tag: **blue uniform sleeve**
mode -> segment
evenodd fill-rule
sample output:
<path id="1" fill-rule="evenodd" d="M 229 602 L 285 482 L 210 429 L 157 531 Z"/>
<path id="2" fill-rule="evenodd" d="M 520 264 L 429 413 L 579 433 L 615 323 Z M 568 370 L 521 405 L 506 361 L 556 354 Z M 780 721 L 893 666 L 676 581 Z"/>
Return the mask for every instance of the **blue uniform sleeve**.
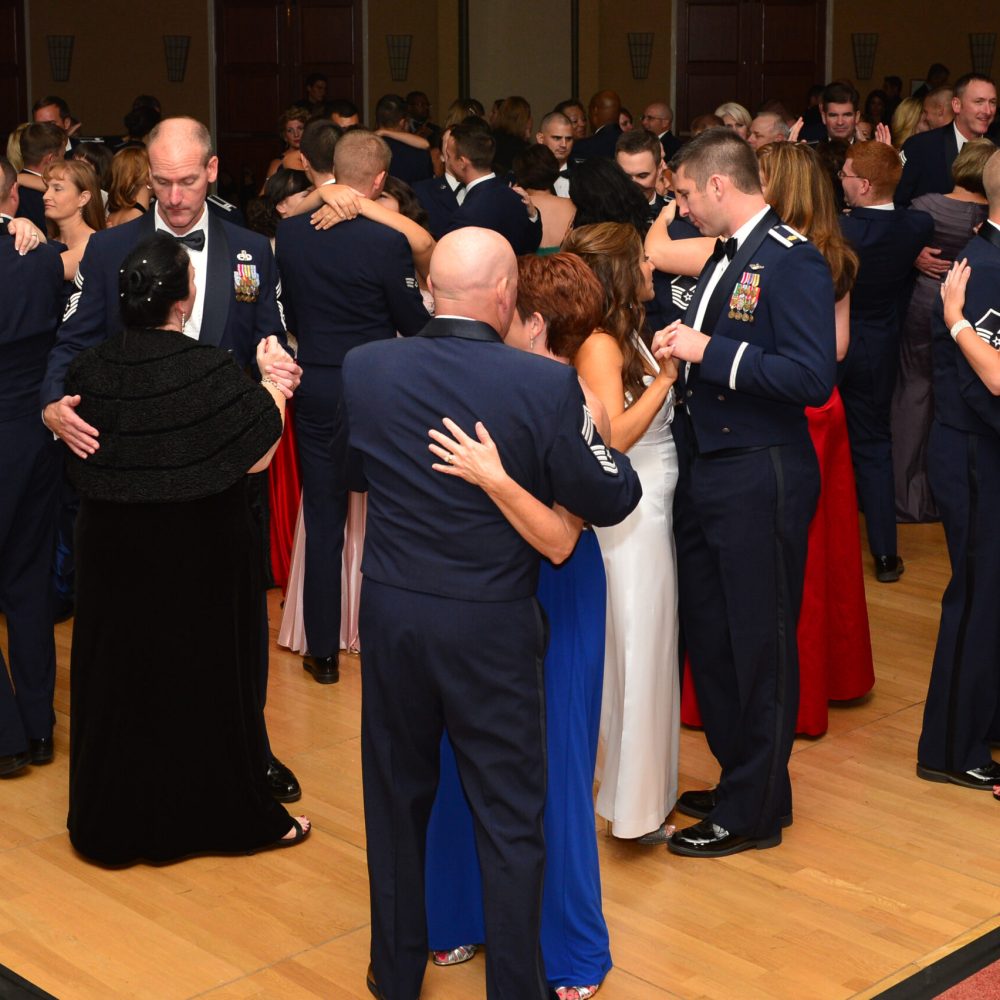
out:
<path id="1" fill-rule="evenodd" d="M 280 277 L 273 253 L 266 242 L 258 258 L 260 262 L 260 290 L 254 314 L 255 329 L 254 340 L 250 346 L 250 356 L 254 357 L 257 341 L 274 334 L 283 347 L 287 349 L 287 333 L 281 292 Z"/>
<path id="2" fill-rule="evenodd" d="M 897 208 L 907 208 L 916 195 L 920 178 L 922 159 L 918 151 L 914 151 L 911 138 L 902 146 L 902 155 L 904 162 L 902 174 L 894 195 L 894 202 Z"/>
<path id="3" fill-rule="evenodd" d="M 427 325 L 430 317 L 424 306 L 415 274 L 411 252 L 405 239 L 401 234 L 395 233 L 390 252 L 381 269 L 384 292 L 390 315 L 396 330 L 404 336 L 414 336 Z"/>
<path id="4" fill-rule="evenodd" d="M 83 351 L 101 343 L 108 335 L 108 319 L 104 283 L 106 264 L 100 251 L 101 241 L 90 239 L 78 269 L 74 291 L 70 297 L 49 358 L 46 373 L 41 386 L 40 399 L 42 408 L 65 395 L 65 381 L 67 370 L 74 359 Z"/>
<path id="5" fill-rule="evenodd" d="M 636 507 L 642 494 L 641 484 L 627 457 L 605 445 L 595 427 L 574 372 L 568 372 L 570 377 L 555 417 L 554 433 L 545 461 L 554 499 L 581 518 L 597 526 L 618 524 Z"/>
<path id="6" fill-rule="evenodd" d="M 980 264 L 974 267 L 967 289 L 967 300 L 962 314 L 975 326 L 978 335 L 1000 352 L 1000 266 L 985 266 Z M 956 364 L 960 393 L 963 399 L 979 418 L 1000 435 L 1000 398 L 994 396 L 969 364 L 956 342 L 954 347 L 958 355 Z M 936 303 L 935 320 L 943 325 L 943 317 L 940 303 Z"/>
<path id="7" fill-rule="evenodd" d="M 780 280 L 774 280 L 766 290 L 769 297 L 768 317 L 772 327 L 774 350 L 724 336 L 711 336 L 701 366 L 700 375 L 703 380 L 753 395 L 804 406 L 822 406 L 828 399 L 834 386 L 836 374 L 836 339 L 833 284 L 829 269 L 824 259 L 810 244 L 790 248 L 781 260 Z"/>

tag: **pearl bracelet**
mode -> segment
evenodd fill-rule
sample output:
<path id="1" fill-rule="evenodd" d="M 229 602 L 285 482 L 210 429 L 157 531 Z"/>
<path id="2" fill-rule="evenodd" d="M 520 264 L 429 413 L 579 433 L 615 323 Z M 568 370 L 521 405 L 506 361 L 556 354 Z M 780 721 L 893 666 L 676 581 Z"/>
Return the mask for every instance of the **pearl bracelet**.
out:
<path id="1" fill-rule="evenodd" d="M 950 335 L 952 339 L 957 341 L 957 336 L 963 329 L 968 328 L 973 329 L 973 324 L 964 318 L 956 323 L 950 328 Z"/>
<path id="2" fill-rule="evenodd" d="M 262 386 L 269 385 L 273 386 L 277 390 L 281 391 L 281 387 L 279 383 L 273 378 L 269 376 L 265 376 L 261 378 L 260 383 Z"/>

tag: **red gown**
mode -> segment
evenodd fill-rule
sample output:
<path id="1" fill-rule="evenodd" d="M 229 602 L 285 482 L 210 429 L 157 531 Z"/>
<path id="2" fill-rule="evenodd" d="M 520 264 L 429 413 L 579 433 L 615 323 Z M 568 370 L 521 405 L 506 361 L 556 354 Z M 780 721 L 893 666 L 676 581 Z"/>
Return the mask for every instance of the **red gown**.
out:
<path id="1" fill-rule="evenodd" d="M 286 404 L 286 418 L 281 440 L 269 466 L 269 528 L 272 575 L 276 585 L 285 588 L 287 583 L 301 494 L 301 482 L 292 415 L 294 403 L 290 399 Z"/>
<path id="2" fill-rule="evenodd" d="M 875 680 L 861 557 L 861 546 L 855 483 L 842 401 L 836 387 L 825 406 L 806 409 L 810 433 L 820 466 L 821 488 L 816 512 L 810 525 L 803 597 L 798 629 L 800 672 L 800 697 L 796 734 L 818 736 L 828 729 L 828 701 L 856 699 L 871 690 Z M 686 662 L 681 709 L 682 723 L 694 726 L 702 725 L 688 663 Z"/>

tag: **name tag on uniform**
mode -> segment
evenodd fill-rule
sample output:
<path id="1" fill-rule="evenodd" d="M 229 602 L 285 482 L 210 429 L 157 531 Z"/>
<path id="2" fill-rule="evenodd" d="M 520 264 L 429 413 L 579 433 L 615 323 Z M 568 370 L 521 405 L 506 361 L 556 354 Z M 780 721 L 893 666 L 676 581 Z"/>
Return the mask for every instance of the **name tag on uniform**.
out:
<path id="1" fill-rule="evenodd" d="M 259 299 L 260 280 L 256 265 L 250 264 L 238 264 L 234 271 L 234 285 L 237 302 L 254 303 Z"/>

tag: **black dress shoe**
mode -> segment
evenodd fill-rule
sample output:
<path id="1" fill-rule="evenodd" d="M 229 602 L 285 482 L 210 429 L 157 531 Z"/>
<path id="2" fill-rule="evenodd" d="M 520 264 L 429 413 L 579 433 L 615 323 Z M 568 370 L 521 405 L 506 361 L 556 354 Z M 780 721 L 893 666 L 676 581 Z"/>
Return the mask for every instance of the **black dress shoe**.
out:
<path id="1" fill-rule="evenodd" d="M 29 751 L 32 764 L 41 765 L 49 763 L 53 760 L 54 754 L 54 745 L 52 736 L 47 738 L 33 739 L 29 739 Z"/>
<path id="2" fill-rule="evenodd" d="M 992 790 L 995 785 L 1000 784 L 1000 765 L 994 760 L 987 766 L 962 772 L 954 772 L 926 767 L 918 763 L 916 770 L 917 775 L 926 780 L 944 783 L 952 783 L 964 787 L 976 789 Z"/>
<path id="3" fill-rule="evenodd" d="M 677 811 L 689 816 L 699 819 L 706 819 L 717 804 L 716 788 L 706 790 L 692 790 L 682 793 L 677 801 L 676 806 Z M 793 820 L 791 814 L 780 817 L 779 823 L 781 827 L 786 828 L 792 825 Z"/>
<path id="4" fill-rule="evenodd" d="M 280 802 L 295 802 L 301 798 L 301 789 L 298 781 L 292 771 L 273 756 L 269 763 L 266 776 L 268 787 L 273 797 Z"/>
<path id="5" fill-rule="evenodd" d="M 723 857 L 751 849 L 764 849 L 776 846 L 781 843 L 782 837 L 780 830 L 774 835 L 767 837 L 751 837 L 734 834 L 708 820 L 704 820 L 675 834 L 667 845 L 670 852 L 680 855 L 694 857 Z"/>
<path id="6" fill-rule="evenodd" d="M 309 672 L 318 683 L 325 684 L 333 684 L 339 681 L 338 655 L 324 657 L 306 656 L 303 660 L 303 668 Z"/>
<path id="7" fill-rule="evenodd" d="M 879 582 L 888 583 L 898 581 L 904 570 L 904 564 L 902 559 L 897 555 L 883 555 L 881 556 L 875 556 L 875 564 L 876 578 Z"/>
<path id="8" fill-rule="evenodd" d="M 25 768 L 31 761 L 31 754 L 27 750 L 19 753 L 0 756 L 0 777 L 12 776 Z"/>

